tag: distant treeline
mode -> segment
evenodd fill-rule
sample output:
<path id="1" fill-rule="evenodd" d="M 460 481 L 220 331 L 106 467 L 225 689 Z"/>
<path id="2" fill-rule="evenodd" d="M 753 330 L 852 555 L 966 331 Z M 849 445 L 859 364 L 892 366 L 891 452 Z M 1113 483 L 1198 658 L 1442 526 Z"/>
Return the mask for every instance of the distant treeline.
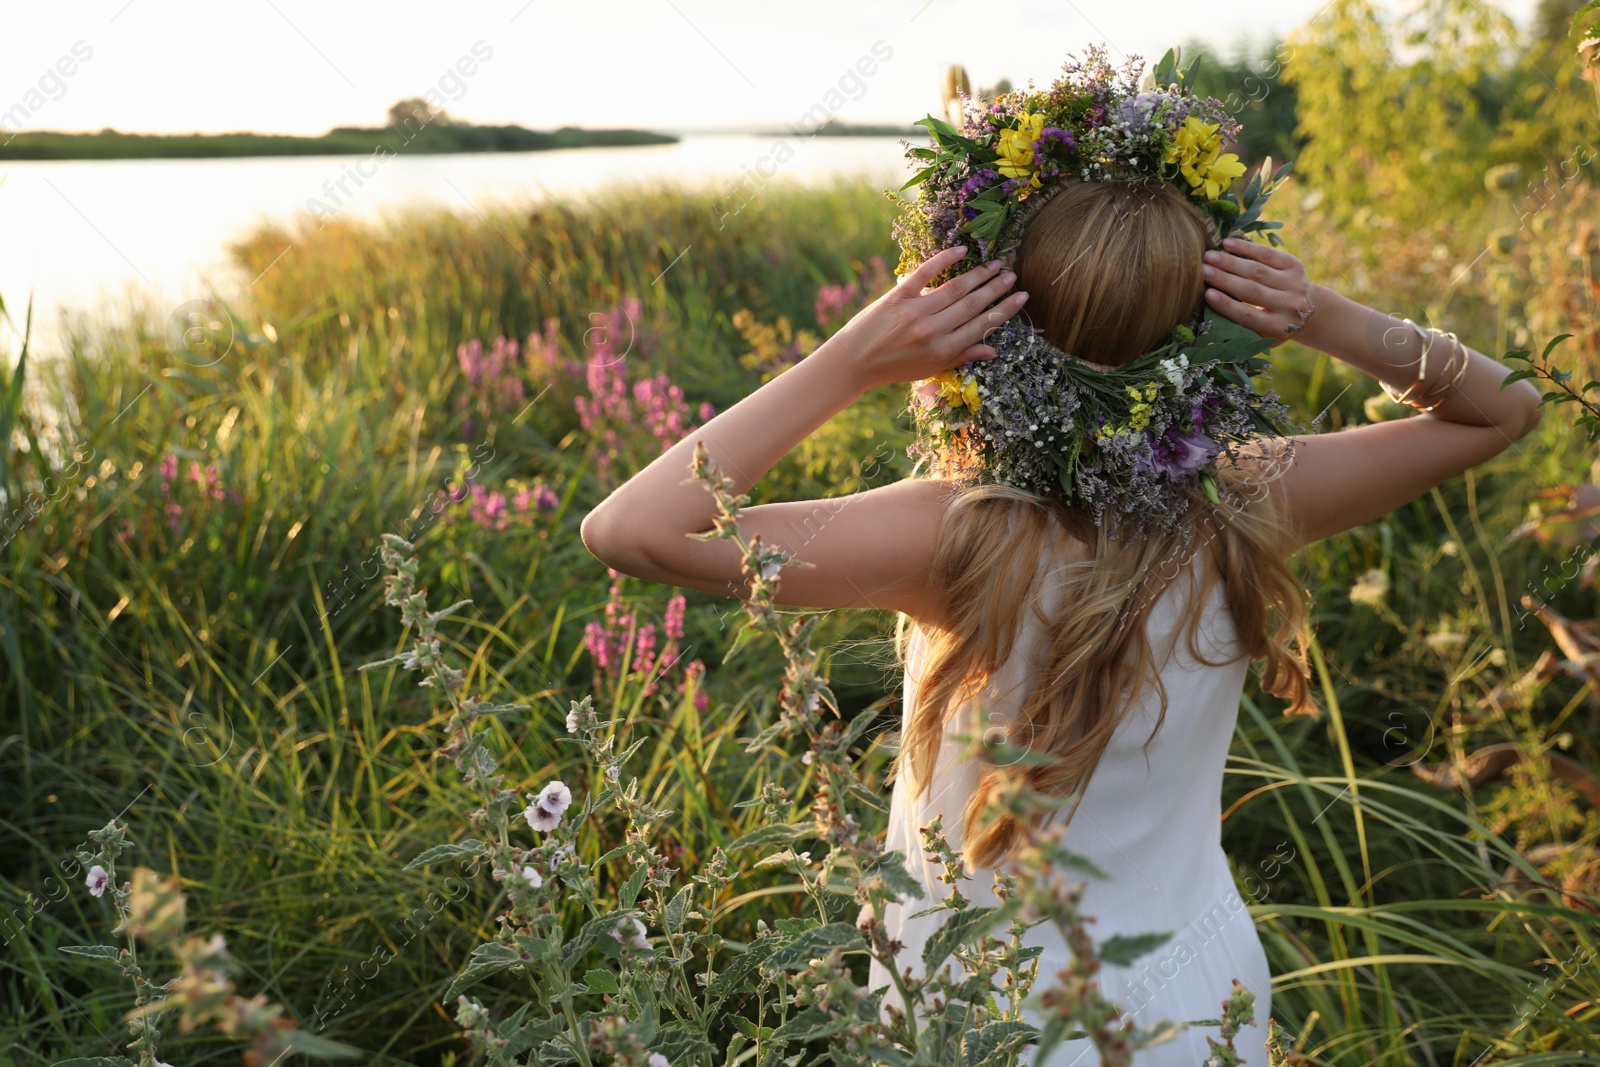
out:
<path id="1" fill-rule="evenodd" d="M 218 134 L 136 134 L 107 129 L 97 133 L 21 132 L 7 136 L 0 130 L 0 160 L 36 160 L 241 157 L 295 155 L 364 155 L 376 152 L 428 154 L 531 151 L 583 147 L 667 144 L 677 142 L 679 137 L 642 130 L 565 127 L 544 133 L 513 125 L 476 125 L 435 123 L 416 129 L 405 126 L 367 127 L 338 127 L 316 137 L 241 132 Z"/>
<path id="2" fill-rule="evenodd" d="M 824 122 L 809 129 L 798 127 L 791 123 L 782 130 L 758 131 L 756 135 L 783 137 L 795 134 L 830 136 L 891 136 L 915 139 L 925 141 L 929 135 L 927 129 L 910 124 L 894 125 L 846 124 L 831 117 Z"/>

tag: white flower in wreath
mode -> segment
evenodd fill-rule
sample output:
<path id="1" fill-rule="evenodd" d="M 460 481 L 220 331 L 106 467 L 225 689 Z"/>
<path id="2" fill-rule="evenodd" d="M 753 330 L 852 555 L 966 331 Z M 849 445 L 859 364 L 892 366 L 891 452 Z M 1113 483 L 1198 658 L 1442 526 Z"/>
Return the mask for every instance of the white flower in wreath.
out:
<path id="1" fill-rule="evenodd" d="M 1162 373 L 1175 388 L 1181 390 L 1183 386 L 1184 376 L 1183 372 L 1188 368 L 1189 364 L 1186 354 L 1180 353 L 1174 358 L 1160 360 L 1159 365 Z"/>

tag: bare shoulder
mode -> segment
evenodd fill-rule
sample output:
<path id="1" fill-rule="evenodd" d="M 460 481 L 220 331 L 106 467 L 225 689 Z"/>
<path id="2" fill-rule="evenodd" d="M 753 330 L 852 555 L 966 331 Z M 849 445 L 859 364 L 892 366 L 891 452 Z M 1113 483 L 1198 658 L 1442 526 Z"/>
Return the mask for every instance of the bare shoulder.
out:
<path id="1" fill-rule="evenodd" d="M 768 503 L 744 508 L 739 523 L 746 536 L 759 534 L 764 544 L 786 549 L 801 565 L 785 570 L 777 598 L 780 605 L 822 608 L 875 608 L 902 612 L 919 619 L 940 614 L 939 593 L 929 578 L 946 509 L 955 494 L 955 485 L 943 479 L 909 478 L 865 491 L 833 497 Z M 730 545 L 695 541 L 680 547 L 674 564 L 675 584 L 700 586 L 693 580 L 738 570 Z M 714 591 L 726 592 L 725 577 Z"/>

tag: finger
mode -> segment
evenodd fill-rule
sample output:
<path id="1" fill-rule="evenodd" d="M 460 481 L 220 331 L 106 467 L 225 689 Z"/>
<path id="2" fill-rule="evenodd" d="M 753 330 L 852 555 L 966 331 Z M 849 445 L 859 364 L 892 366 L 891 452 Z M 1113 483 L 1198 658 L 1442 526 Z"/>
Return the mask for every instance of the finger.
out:
<path id="1" fill-rule="evenodd" d="M 1240 257 L 1222 251 L 1212 250 L 1206 252 L 1203 258 L 1207 265 L 1274 287 L 1287 290 L 1292 283 L 1290 274 L 1257 260 Z"/>
<path id="2" fill-rule="evenodd" d="M 1287 307 L 1291 302 L 1289 294 L 1285 291 L 1218 268 L 1208 267 L 1205 272 L 1206 283 L 1240 300 L 1263 307 Z"/>
<path id="3" fill-rule="evenodd" d="M 963 259 L 967 251 L 966 246 L 957 246 L 939 251 L 930 257 L 904 277 L 900 283 L 907 291 L 920 293 L 925 289 L 929 288 L 934 278 Z"/>
<path id="4" fill-rule="evenodd" d="M 1262 309 L 1235 299 L 1219 289 L 1208 287 L 1205 291 L 1205 298 L 1208 304 L 1225 317 L 1238 324 L 1246 327 L 1265 337 L 1282 338 L 1281 328 L 1283 324 L 1276 316 Z"/>
<path id="5" fill-rule="evenodd" d="M 988 281 L 936 314 L 931 320 L 941 336 L 956 331 L 1004 296 L 1015 282 L 1015 272 L 1007 271 L 997 276 L 991 277 Z"/>
<path id="6" fill-rule="evenodd" d="M 1021 292 L 1011 294 L 994 306 L 958 328 L 950 335 L 954 344 L 964 352 L 978 346 L 994 352 L 993 347 L 983 343 L 992 332 L 1017 314 L 1027 301 L 1027 293 Z"/>
<path id="7" fill-rule="evenodd" d="M 936 298 L 925 301 L 930 313 L 937 313 L 954 304 L 997 276 L 1004 265 L 996 260 L 971 269 L 950 279 L 924 296 Z"/>
<path id="8" fill-rule="evenodd" d="M 1292 270 L 1301 263 L 1295 256 L 1281 249 L 1272 246 L 1234 237 L 1223 240 L 1223 249 L 1233 254 L 1258 260 L 1280 270 Z"/>

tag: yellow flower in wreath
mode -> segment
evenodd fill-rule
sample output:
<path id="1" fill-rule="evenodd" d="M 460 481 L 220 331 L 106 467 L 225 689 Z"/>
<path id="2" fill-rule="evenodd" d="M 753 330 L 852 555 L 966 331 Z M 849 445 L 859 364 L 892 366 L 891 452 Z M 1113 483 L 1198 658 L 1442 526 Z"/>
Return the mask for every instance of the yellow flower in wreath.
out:
<path id="1" fill-rule="evenodd" d="M 1163 161 L 1177 164 L 1183 177 L 1191 187 L 1193 195 L 1203 195 L 1208 199 L 1217 199 L 1233 181 L 1246 171 L 1237 154 L 1220 152 L 1222 141 L 1219 124 L 1207 123 L 1191 115 L 1175 133 Z"/>
<path id="2" fill-rule="evenodd" d="M 969 413 L 976 413 L 981 405 L 976 379 L 970 379 L 964 382 L 959 374 L 951 369 L 935 375 L 931 380 L 937 387 L 939 400 L 951 407 L 965 407 Z"/>
<path id="3" fill-rule="evenodd" d="M 1031 113 L 1024 111 L 1019 115 L 1020 123 L 1019 128 L 1000 131 L 996 149 L 1001 158 L 995 167 L 1000 175 L 1010 178 L 1025 177 L 1030 179 L 1028 188 L 1037 189 L 1041 187 L 1035 156 L 1034 145 L 1042 134 L 1045 118 L 1044 113 Z"/>

